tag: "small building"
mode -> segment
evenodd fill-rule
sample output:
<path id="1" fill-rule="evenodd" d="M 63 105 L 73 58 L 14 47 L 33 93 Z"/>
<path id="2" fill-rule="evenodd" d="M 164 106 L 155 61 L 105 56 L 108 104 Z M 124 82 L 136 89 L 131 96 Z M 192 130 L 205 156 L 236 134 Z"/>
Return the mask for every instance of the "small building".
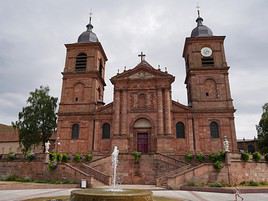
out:
<path id="1" fill-rule="evenodd" d="M 237 145 L 238 149 L 241 153 L 241 151 L 252 153 L 255 153 L 253 152 L 258 151 L 257 140 L 258 139 L 254 137 L 254 139 L 248 139 L 242 138 L 244 139 L 238 139 L 237 141 Z"/>
<path id="2" fill-rule="evenodd" d="M 0 154 L 7 154 L 11 152 L 17 153 L 21 153 L 21 149 L 19 145 L 19 138 L 18 134 L 14 128 L 12 126 L 8 125 L 0 124 Z"/>
<path id="3" fill-rule="evenodd" d="M 0 124 L 0 154 L 7 154 L 11 152 L 18 154 L 22 153 L 21 147 L 19 141 L 19 135 L 17 130 L 13 128 L 13 126 L 8 125 Z M 56 136 L 56 134 L 54 133 L 49 140 L 51 144 L 50 149 L 51 150 L 53 150 L 55 146 Z M 36 153 L 42 153 L 43 151 L 43 149 L 41 145 L 37 145 L 39 146 L 34 146 L 33 152 Z"/>

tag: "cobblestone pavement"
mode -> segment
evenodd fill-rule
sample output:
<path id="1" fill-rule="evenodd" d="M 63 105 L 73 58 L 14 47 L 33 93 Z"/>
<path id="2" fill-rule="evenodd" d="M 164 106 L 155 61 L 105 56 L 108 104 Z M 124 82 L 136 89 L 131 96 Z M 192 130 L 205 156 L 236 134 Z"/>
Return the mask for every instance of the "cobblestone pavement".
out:
<path id="1" fill-rule="evenodd" d="M 186 201 L 234 201 L 234 194 L 218 193 L 199 192 L 191 191 L 163 190 L 161 189 L 152 188 L 154 195 L 175 198 L 179 198 Z M 0 201 L 19 201 L 32 198 L 41 197 L 55 196 L 70 195 L 70 192 L 75 189 L 29 189 L 25 190 L 0 190 Z M 241 194 L 245 201 L 268 201 L 268 193 L 251 193 L 249 194 Z M 149 187 L 137 186 L 137 188 L 142 188 L 144 189 Z M 131 186 L 128 188 L 135 188 L 136 186 Z"/>

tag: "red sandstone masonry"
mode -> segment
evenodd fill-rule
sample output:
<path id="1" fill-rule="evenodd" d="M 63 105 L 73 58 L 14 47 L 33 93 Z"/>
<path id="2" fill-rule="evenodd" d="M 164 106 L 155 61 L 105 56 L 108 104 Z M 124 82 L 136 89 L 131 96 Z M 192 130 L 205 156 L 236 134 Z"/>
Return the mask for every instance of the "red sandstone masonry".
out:
<path id="1" fill-rule="evenodd" d="M 60 179 L 58 180 L 64 179 L 73 180 L 79 183 L 81 179 L 86 179 L 89 185 L 90 183 L 91 185 L 91 176 L 81 171 L 75 169 L 69 166 L 66 166 L 63 162 L 62 164 L 58 164 L 58 166 L 55 170 L 51 171 L 48 170 L 48 167 L 46 163 L 42 162 L 27 162 L 17 161 L 7 162 L 1 161 L 0 164 L 0 168 L 1 176 L 5 176 L 14 175 L 21 177 L 29 177 L 33 179 Z"/>

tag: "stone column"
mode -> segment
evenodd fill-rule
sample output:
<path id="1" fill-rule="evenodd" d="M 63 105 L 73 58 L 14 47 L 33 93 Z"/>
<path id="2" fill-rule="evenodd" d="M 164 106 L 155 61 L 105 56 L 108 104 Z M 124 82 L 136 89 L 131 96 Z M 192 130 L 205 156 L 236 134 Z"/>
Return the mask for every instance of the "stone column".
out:
<path id="1" fill-rule="evenodd" d="M 163 104 L 162 89 L 158 89 L 157 92 L 157 101 L 158 105 L 157 109 L 158 117 L 158 134 L 162 135 L 164 133 L 163 118 Z"/>
<path id="2" fill-rule="evenodd" d="M 127 117 L 127 91 L 125 90 L 123 91 L 122 92 L 122 99 L 121 103 L 122 101 L 121 106 L 122 110 L 121 121 L 121 133 L 122 135 L 126 135 L 127 133 L 127 128 L 128 124 Z"/>
<path id="3" fill-rule="evenodd" d="M 233 152 L 237 152 L 238 150 L 237 146 L 235 130 L 234 117 L 230 117 L 232 118 L 229 118 L 230 129 L 231 135 L 230 134 L 231 140 L 231 144 L 230 148 L 231 147 L 230 151 Z"/>
<path id="4" fill-rule="evenodd" d="M 115 89 L 114 102 L 114 117 L 113 122 L 114 120 L 113 127 L 113 134 L 115 135 L 119 135 L 120 131 L 120 91 L 117 89 Z"/>
<path id="5" fill-rule="evenodd" d="M 188 138 L 188 143 L 190 152 L 192 152 L 193 154 L 194 150 L 194 143 L 193 128 L 194 130 L 193 126 L 193 122 L 192 122 L 193 120 L 189 118 L 187 121 L 188 129 L 185 134 L 187 135 L 186 138 Z"/>
<path id="6" fill-rule="evenodd" d="M 170 91 L 169 89 L 165 89 L 164 93 L 165 97 L 165 134 L 171 134 L 171 106 Z"/>

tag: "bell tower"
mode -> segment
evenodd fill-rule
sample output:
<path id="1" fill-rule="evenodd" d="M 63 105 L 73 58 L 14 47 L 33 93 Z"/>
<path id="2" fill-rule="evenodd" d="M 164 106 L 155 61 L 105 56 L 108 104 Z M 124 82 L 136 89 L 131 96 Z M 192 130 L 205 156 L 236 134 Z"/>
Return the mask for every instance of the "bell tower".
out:
<path id="1" fill-rule="evenodd" d="M 198 10 L 197 27 L 191 32 L 191 37 L 186 38 L 184 48 L 183 56 L 185 60 L 186 70 L 186 77 L 185 82 L 187 89 L 188 105 L 195 109 L 209 109 L 207 108 L 216 109 L 228 109 L 233 110 L 233 106 L 232 101 L 230 90 L 228 74 L 229 67 L 227 64 L 224 51 L 224 42 L 225 36 L 214 36 L 211 30 L 206 26 L 202 24 L 203 20 L 200 15 Z"/>
<path id="2" fill-rule="evenodd" d="M 57 133 L 61 144 L 58 148 L 58 151 L 75 152 L 87 152 L 90 148 L 89 142 L 90 140 L 90 131 L 94 126 L 91 119 L 93 118 L 95 112 L 98 107 L 104 105 L 103 100 L 104 86 L 106 85 L 104 80 L 105 70 L 105 65 L 107 58 L 103 48 L 96 35 L 92 30 L 93 26 L 91 23 L 91 16 L 87 26 L 87 30 L 78 37 L 77 43 L 67 44 L 65 46 L 67 50 L 64 71 L 62 72 L 63 78 L 61 97 L 58 114 L 58 124 Z"/>
<path id="3" fill-rule="evenodd" d="M 184 47 L 183 56 L 185 60 L 186 72 L 185 84 L 186 84 L 188 100 L 188 106 L 191 107 L 192 112 L 192 120 L 194 144 L 195 151 L 206 152 L 214 152 L 219 150 L 223 150 L 223 140 L 226 135 L 231 145 L 231 151 L 236 151 L 237 147 L 236 142 L 236 138 L 234 122 L 234 114 L 235 110 L 233 106 L 233 100 L 231 96 L 228 73 L 230 67 L 227 64 L 224 49 L 224 42 L 225 36 L 214 36 L 210 28 L 209 28 L 203 24 L 203 18 L 200 17 L 200 13 L 198 9 L 198 17 L 196 20 L 197 26 L 191 31 L 191 37 L 186 38 Z"/>

